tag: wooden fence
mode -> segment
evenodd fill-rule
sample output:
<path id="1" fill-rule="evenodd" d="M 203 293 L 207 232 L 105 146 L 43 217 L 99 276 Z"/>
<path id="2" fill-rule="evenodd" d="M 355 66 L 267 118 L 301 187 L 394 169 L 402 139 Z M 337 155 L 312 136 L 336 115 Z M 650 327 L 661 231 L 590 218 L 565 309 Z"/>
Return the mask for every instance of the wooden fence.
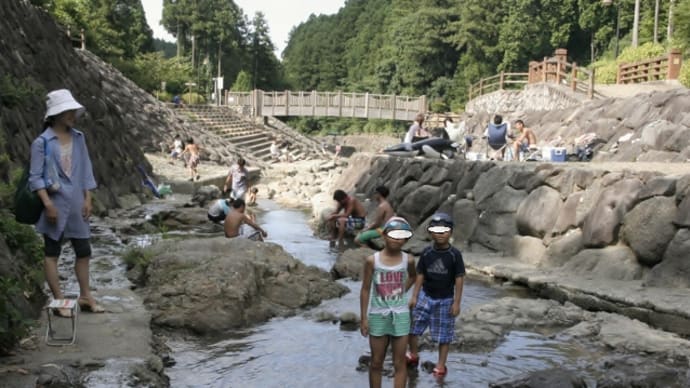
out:
<path id="1" fill-rule="evenodd" d="M 413 120 L 418 113 L 426 113 L 427 109 L 426 96 L 415 97 L 392 95 L 384 95 L 365 93 L 285 91 L 277 91 L 267 92 L 259 90 L 251 92 L 226 92 L 223 104 L 235 108 L 240 107 L 250 111 L 253 116 L 322 116 L 401 120 Z"/>
<path id="2" fill-rule="evenodd" d="M 546 57 L 541 61 L 530 61 L 528 73 L 511 73 L 503 72 L 487 78 L 483 78 L 478 82 L 469 87 L 468 96 L 470 100 L 479 96 L 499 90 L 514 89 L 522 89 L 526 84 L 543 83 L 553 83 L 570 87 L 573 91 L 587 94 L 588 98 L 593 98 L 595 94 L 594 87 L 595 71 L 580 67 L 575 63 L 566 62 L 567 50 L 563 49 L 557 49 L 554 57 L 550 58 Z"/>
<path id="3" fill-rule="evenodd" d="M 74 47 L 78 47 L 82 50 L 86 50 L 86 44 L 85 33 L 83 27 L 80 31 L 80 33 L 79 37 L 72 37 L 71 30 L 68 26 L 66 33 L 71 42 Z"/>
<path id="4" fill-rule="evenodd" d="M 682 63 L 682 54 L 680 49 L 672 49 L 668 54 L 660 57 L 644 60 L 633 63 L 618 64 L 616 84 L 636 83 L 663 80 L 676 80 L 679 76 Z"/>

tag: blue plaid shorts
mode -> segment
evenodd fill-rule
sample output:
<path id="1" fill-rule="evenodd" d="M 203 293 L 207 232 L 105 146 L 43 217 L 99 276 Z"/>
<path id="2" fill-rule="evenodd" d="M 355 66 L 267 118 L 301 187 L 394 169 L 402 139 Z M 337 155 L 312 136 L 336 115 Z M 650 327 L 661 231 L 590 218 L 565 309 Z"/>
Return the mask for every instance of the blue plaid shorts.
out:
<path id="1" fill-rule="evenodd" d="M 351 233 L 357 230 L 363 229 L 365 225 L 365 218 L 350 216 L 348 216 L 346 223 L 346 231 Z"/>
<path id="2" fill-rule="evenodd" d="M 422 335 L 427 328 L 430 327 L 430 336 L 433 341 L 442 344 L 447 344 L 453 342 L 455 335 L 455 317 L 453 317 L 450 310 L 453 303 L 453 298 L 435 299 L 428 296 L 421 290 L 415 307 L 412 313 L 412 319 L 413 321 L 410 334 L 417 336 Z"/>

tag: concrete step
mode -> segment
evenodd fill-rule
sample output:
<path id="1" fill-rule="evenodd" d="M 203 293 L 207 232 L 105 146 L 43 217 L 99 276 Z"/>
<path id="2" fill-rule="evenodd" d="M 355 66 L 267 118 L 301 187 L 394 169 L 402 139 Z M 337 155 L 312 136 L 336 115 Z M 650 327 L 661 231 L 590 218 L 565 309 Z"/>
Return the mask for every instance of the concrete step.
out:
<path id="1" fill-rule="evenodd" d="M 253 152 L 256 152 L 265 149 L 269 149 L 269 153 L 270 152 L 271 142 L 262 142 L 257 144 L 251 145 L 240 145 L 243 147 L 248 149 Z"/>
<path id="2" fill-rule="evenodd" d="M 229 138 L 230 140 L 233 144 L 237 144 L 245 142 L 257 140 L 261 139 L 262 141 L 267 138 L 267 134 L 260 132 L 253 132 L 244 135 L 238 136 L 228 136 L 228 134 L 223 135 L 225 138 Z"/>

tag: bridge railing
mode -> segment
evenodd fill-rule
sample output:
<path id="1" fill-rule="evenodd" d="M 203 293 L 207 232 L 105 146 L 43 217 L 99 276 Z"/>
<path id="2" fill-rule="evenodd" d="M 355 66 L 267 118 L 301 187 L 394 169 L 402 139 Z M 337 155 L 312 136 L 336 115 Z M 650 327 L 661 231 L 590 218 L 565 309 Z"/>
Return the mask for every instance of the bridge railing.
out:
<path id="1" fill-rule="evenodd" d="M 254 116 L 324 116 L 374 118 L 398 120 L 413 120 L 417 113 L 426 112 L 426 96 L 416 97 L 365 93 L 301 91 L 277 91 L 267 92 L 259 90 L 251 92 L 226 92 L 224 104 L 233 107 L 250 107 Z"/>
<path id="2" fill-rule="evenodd" d="M 82 28 L 78 37 L 73 37 L 71 31 L 72 30 L 68 27 L 66 31 L 66 33 L 68 37 L 72 43 L 73 47 L 77 47 L 81 49 L 81 50 L 85 50 L 86 48 L 86 41 L 84 29 Z"/>
<path id="3" fill-rule="evenodd" d="M 671 49 L 667 55 L 631 63 L 623 63 L 618 65 L 616 84 L 636 83 L 660 80 L 675 80 L 679 77 L 682 64 L 682 54 L 680 49 Z"/>

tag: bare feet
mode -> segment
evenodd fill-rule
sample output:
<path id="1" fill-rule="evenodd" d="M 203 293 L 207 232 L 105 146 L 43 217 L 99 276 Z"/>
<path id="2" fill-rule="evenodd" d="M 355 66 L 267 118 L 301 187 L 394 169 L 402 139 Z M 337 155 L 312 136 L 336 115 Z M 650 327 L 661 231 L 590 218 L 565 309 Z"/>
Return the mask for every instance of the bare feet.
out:
<path id="1" fill-rule="evenodd" d="M 98 313 L 104 313 L 105 311 L 103 308 L 96 303 L 95 299 L 91 298 L 84 298 L 80 297 L 78 300 L 79 305 L 82 310 L 87 312 Z"/>
<path id="2" fill-rule="evenodd" d="M 58 308 L 54 308 L 53 310 L 52 308 L 52 313 L 56 316 L 64 318 L 70 318 L 72 317 L 72 313 L 70 309 Z"/>

